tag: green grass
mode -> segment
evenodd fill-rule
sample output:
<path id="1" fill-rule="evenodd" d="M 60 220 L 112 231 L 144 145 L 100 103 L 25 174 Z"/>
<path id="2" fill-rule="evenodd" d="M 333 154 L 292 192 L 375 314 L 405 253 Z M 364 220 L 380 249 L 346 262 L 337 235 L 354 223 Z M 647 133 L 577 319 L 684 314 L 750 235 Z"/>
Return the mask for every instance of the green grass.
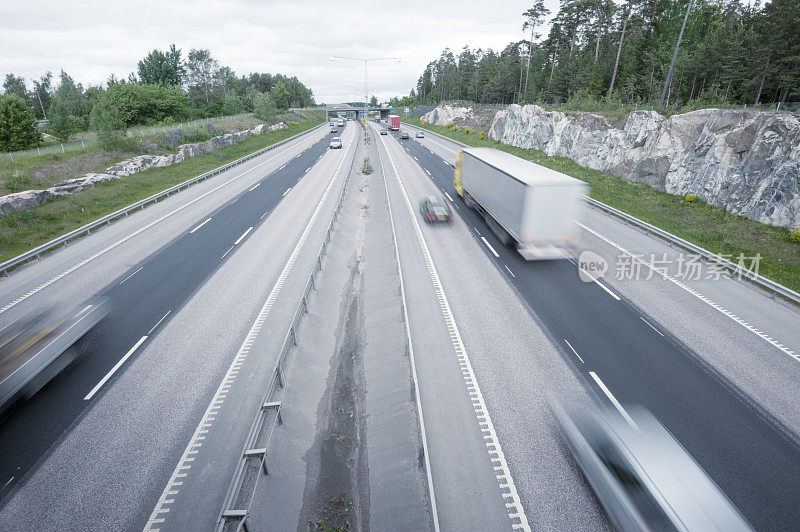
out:
<path id="1" fill-rule="evenodd" d="M 101 217 L 193 177 L 306 130 L 322 122 L 324 118 L 287 124 L 288 128 L 261 135 L 253 135 L 243 141 L 226 148 L 203 154 L 168 167 L 153 169 L 118 179 L 79 193 L 59 198 L 35 208 L 0 216 L 0 261 L 4 261 Z"/>
<path id="2" fill-rule="evenodd" d="M 800 291 L 800 242 L 793 241 L 789 230 L 764 224 L 741 216 L 728 213 L 721 208 L 652 189 L 647 184 L 631 182 L 613 175 L 584 167 L 567 158 L 561 157 L 551 157 L 538 150 L 521 148 L 503 144 L 488 138 L 480 139 L 480 132 L 467 133 L 463 130 L 425 124 L 421 126 L 471 146 L 493 147 L 582 180 L 591 185 L 591 197 L 647 222 L 713 252 L 725 256 L 736 262 L 740 254 L 749 257 L 761 254 L 759 273 L 795 291 Z"/>

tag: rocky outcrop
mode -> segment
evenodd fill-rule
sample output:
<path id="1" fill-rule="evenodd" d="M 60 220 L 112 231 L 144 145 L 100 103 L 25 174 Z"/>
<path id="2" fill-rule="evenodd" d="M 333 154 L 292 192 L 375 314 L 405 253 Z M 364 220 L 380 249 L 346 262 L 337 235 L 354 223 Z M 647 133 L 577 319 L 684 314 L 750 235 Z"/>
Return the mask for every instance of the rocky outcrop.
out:
<path id="1" fill-rule="evenodd" d="M 239 142 L 254 134 L 258 135 L 268 132 L 287 128 L 286 123 L 280 122 L 274 125 L 260 124 L 251 130 L 246 130 L 214 137 L 204 142 L 185 144 L 179 146 L 175 154 L 157 155 L 140 155 L 113 165 L 103 173 L 90 173 L 78 178 L 71 179 L 57 184 L 45 190 L 31 190 L 10 194 L 0 197 L 0 213 L 16 210 L 32 208 L 39 206 L 53 198 L 82 191 L 103 182 L 109 181 L 154 168 L 169 166 L 206 152 L 226 147 Z"/>
<path id="2" fill-rule="evenodd" d="M 519 147 L 539 149 L 549 155 L 567 157 L 584 166 L 613 174 L 629 180 L 646 183 L 656 189 L 679 195 L 693 194 L 708 203 L 722 207 L 730 212 L 769 224 L 786 227 L 800 227 L 800 121 L 794 114 L 741 110 L 707 109 L 666 117 L 652 111 L 634 111 L 621 123 L 614 123 L 601 116 L 588 113 L 567 114 L 549 111 L 534 105 L 512 105 L 496 114 L 489 134 L 490 138 Z M 424 119 L 435 119 L 430 112 Z"/>

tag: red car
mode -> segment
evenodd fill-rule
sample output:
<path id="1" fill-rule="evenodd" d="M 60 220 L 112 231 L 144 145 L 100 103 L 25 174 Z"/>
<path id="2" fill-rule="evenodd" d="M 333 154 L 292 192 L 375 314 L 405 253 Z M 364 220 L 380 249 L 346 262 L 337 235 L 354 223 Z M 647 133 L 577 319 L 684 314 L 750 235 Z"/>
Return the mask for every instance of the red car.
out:
<path id="1" fill-rule="evenodd" d="M 439 196 L 430 195 L 421 201 L 420 206 L 420 211 L 425 219 L 428 223 L 443 222 L 450 222 L 452 217 L 451 209 L 443 197 Z"/>

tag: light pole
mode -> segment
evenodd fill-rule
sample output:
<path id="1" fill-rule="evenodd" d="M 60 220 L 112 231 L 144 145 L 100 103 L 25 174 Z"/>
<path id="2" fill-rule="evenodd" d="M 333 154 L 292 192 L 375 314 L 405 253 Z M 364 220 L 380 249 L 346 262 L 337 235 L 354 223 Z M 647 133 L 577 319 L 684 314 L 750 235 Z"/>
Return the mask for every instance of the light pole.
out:
<path id="1" fill-rule="evenodd" d="M 337 59 L 364 62 L 364 87 L 365 91 L 364 114 L 365 116 L 369 101 L 368 88 L 368 63 L 375 61 L 394 61 L 401 62 L 401 59 L 396 57 L 380 58 L 356 58 L 340 56 L 331 56 L 329 61 L 334 61 Z"/>

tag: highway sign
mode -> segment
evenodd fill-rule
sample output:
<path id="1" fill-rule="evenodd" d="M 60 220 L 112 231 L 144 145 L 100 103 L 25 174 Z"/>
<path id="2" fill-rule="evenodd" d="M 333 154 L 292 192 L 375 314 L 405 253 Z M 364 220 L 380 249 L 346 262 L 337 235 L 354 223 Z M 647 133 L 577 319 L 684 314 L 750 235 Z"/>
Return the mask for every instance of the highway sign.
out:
<path id="1" fill-rule="evenodd" d="M 404 114 L 409 114 L 410 110 L 409 107 L 404 107 Z"/>

